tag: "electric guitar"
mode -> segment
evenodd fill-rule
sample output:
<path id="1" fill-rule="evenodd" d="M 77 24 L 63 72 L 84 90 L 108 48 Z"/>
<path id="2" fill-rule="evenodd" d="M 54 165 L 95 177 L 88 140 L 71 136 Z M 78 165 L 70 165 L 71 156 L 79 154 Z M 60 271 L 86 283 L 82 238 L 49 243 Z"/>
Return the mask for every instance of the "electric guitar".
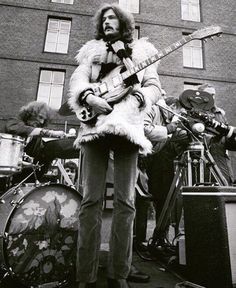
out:
<path id="1" fill-rule="evenodd" d="M 193 40 L 199 39 L 200 40 L 215 36 L 219 36 L 222 32 L 220 26 L 211 26 L 206 28 L 202 29 L 196 31 L 191 34 L 184 37 L 180 40 L 174 43 L 143 61 L 121 73 L 122 66 L 118 66 L 109 73 L 98 83 L 94 84 L 93 90 L 95 95 L 96 96 L 104 98 L 109 103 L 117 103 L 126 96 L 129 91 L 130 87 L 126 87 L 125 82 L 128 78 L 134 75 L 147 67 L 178 49 L 187 43 Z M 96 119 L 98 113 L 93 110 L 93 108 L 86 104 L 80 107 L 76 112 L 77 117 L 81 122 L 86 123 L 90 122 L 92 120 Z"/>

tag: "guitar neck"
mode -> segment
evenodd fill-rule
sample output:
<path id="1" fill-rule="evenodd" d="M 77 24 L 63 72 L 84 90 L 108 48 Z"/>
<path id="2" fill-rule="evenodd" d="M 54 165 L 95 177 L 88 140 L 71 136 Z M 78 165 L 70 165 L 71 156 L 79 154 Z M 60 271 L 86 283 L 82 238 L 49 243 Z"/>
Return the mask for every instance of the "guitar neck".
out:
<path id="1" fill-rule="evenodd" d="M 121 73 L 121 76 L 123 80 L 124 81 L 131 76 L 139 72 L 157 61 L 161 59 L 167 55 L 178 49 L 185 44 L 189 42 L 194 39 L 193 38 L 191 34 L 184 37 L 180 40 L 174 43 L 162 50 L 136 65 L 130 69 L 126 70 L 125 72 Z"/>

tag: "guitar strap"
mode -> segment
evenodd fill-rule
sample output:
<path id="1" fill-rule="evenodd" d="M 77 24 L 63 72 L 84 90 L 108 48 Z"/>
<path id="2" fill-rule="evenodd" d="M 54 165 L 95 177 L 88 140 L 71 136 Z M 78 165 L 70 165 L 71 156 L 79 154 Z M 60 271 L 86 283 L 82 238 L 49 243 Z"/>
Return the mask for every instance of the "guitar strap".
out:
<path id="1" fill-rule="evenodd" d="M 108 49 L 111 48 L 111 49 L 119 58 L 122 62 L 126 68 L 127 69 L 131 69 L 133 66 L 134 68 L 134 63 L 132 62 L 131 55 L 132 50 L 130 48 L 126 47 L 125 46 L 124 42 L 123 42 L 120 40 L 117 41 L 113 43 L 108 43 Z"/>
<path id="2" fill-rule="evenodd" d="M 126 70 L 130 70 L 131 69 L 135 66 L 130 56 L 131 56 L 132 51 L 126 44 L 126 48 L 124 43 L 120 40 L 117 41 L 113 43 L 110 43 L 110 45 L 112 48 L 112 49 L 116 54 L 125 66 Z M 125 81 L 126 86 L 131 86 L 139 82 L 138 78 L 136 74 L 134 74 Z M 122 72 L 126 71 L 124 70 L 125 71 L 120 71 Z"/>

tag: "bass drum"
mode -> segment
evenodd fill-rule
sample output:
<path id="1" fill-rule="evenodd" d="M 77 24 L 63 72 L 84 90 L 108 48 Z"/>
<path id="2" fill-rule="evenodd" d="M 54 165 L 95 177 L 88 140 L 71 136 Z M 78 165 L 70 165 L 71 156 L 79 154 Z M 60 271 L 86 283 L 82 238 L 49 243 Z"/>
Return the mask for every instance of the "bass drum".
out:
<path id="1" fill-rule="evenodd" d="M 0 212 L 1 218 L 0 231 L 1 235 L 0 240 L 0 260 L 4 267 L 12 277 L 15 280 L 27 287 L 60 287 L 72 277 L 75 266 L 78 225 L 78 214 L 82 197 L 77 191 L 67 186 L 60 184 L 52 184 L 48 185 L 36 187 L 29 186 L 14 188 L 14 187 L 7 191 L 0 199 Z"/>

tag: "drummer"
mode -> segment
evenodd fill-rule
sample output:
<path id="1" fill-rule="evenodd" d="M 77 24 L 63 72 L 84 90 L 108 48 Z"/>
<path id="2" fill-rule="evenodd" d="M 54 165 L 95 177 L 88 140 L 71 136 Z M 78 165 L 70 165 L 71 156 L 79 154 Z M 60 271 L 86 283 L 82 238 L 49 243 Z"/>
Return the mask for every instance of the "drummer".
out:
<path id="1" fill-rule="evenodd" d="M 19 112 L 17 117 L 10 118 L 7 122 L 5 126 L 5 133 L 7 133 L 20 136 L 28 139 L 25 149 L 26 154 L 34 158 L 34 163 L 38 162 L 43 165 L 43 169 L 39 175 L 41 176 L 48 168 L 53 159 L 58 158 L 66 159 L 75 158 L 79 158 L 79 152 L 73 147 L 74 138 L 66 138 L 67 134 L 61 130 L 54 130 L 46 128 L 50 122 L 54 114 L 54 110 L 49 107 L 46 103 L 42 102 L 33 101 L 20 108 Z M 53 138 L 57 138 L 57 140 L 50 141 L 46 142 L 42 140 L 46 137 Z"/>

